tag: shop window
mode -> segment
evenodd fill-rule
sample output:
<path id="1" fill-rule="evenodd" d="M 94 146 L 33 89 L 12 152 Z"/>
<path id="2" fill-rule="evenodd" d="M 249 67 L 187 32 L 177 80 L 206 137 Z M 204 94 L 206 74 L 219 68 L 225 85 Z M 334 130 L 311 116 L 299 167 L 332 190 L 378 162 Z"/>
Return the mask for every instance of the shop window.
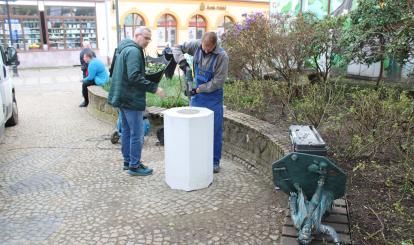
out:
<path id="1" fill-rule="evenodd" d="M 158 21 L 157 26 L 157 31 L 156 35 L 157 45 L 160 46 L 166 46 L 167 44 L 171 46 L 176 44 L 176 40 L 177 24 L 176 20 L 173 16 L 168 14 L 163 14 Z"/>
<path id="2" fill-rule="evenodd" d="M 80 49 L 82 41 L 89 41 L 93 49 L 98 47 L 97 43 L 96 26 L 95 9 L 92 7 L 47 7 L 46 11 L 47 15 L 47 22 L 48 44 L 50 49 Z"/>
<path id="3" fill-rule="evenodd" d="M 47 16 L 60 17 L 75 17 L 86 16 L 95 17 L 95 8 L 93 7 L 75 7 L 55 6 L 48 6 L 46 12 Z"/>
<path id="4" fill-rule="evenodd" d="M 0 15 L 5 15 L 3 16 L 7 15 L 6 9 L 6 5 L 2 5 L 4 4 L 0 5 Z M 5 20 L 3 18 L 0 20 Z"/>
<path id="5" fill-rule="evenodd" d="M 224 16 L 220 18 L 220 21 L 218 26 L 217 33 L 218 37 L 221 37 L 222 34 L 226 32 L 226 31 L 230 26 L 234 24 L 234 20 L 230 17 L 228 16 Z"/>
<path id="6" fill-rule="evenodd" d="M 95 19 L 94 21 L 87 20 L 89 19 L 83 19 L 85 20 L 81 20 L 81 38 L 82 42 L 85 41 L 89 41 L 90 43 L 92 48 L 97 48 L 97 35 L 96 30 L 97 28 Z"/>
<path id="7" fill-rule="evenodd" d="M 63 20 L 59 19 L 48 19 L 47 24 L 48 22 L 48 40 L 49 48 L 54 49 L 64 49 L 65 47 L 65 31 L 63 23 Z"/>
<path id="8" fill-rule="evenodd" d="M 33 16 L 37 16 L 38 14 L 38 7 L 36 6 L 10 6 L 10 14 L 12 15 L 16 15 Z"/>
<path id="9" fill-rule="evenodd" d="M 38 8 L 37 6 L 29 6 L 13 5 L 9 5 L 10 22 L 11 30 L 11 36 L 9 29 L 9 21 L 7 17 L 7 10 L 5 5 L 0 5 L 0 43 L 5 46 L 13 46 L 20 51 L 42 49 L 42 29 L 40 23 Z"/>
<path id="10" fill-rule="evenodd" d="M 129 38 L 131 39 L 133 36 L 136 28 L 140 26 L 145 26 L 145 24 L 144 20 L 141 15 L 135 13 L 131 13 L 126 16 L 124 20 L 123 31 L 122 29 L 121 37 L 122 39 Z"/>
<path id="11" fill-rule="evenodd" d="M 196 15 L 192 17 L 189 23 L 189 38 L 190 40 L 195 39 L 201 39 L 204 34 L 206 31 L 207 24 L 206 23 L 205 18 L 200 15 Z"/>

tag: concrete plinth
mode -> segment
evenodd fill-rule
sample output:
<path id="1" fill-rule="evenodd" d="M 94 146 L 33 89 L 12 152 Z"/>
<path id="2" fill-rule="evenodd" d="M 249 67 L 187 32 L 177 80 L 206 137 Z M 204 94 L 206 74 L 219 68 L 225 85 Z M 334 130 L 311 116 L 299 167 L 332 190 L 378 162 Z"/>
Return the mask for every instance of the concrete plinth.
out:
<path id="1" fill-rule="evenodd" d="M 164 112 L 164 129 L 165 151 L 165 179 L 167 184 L 173 189 L 178 189 L 188 191 L 200 189 L 208 187 L 213 182 L 213 147 L 214 125 L 214 112 L 208 109 L 197 107 L 183 107 L 179 108 L 173 108 Z"/>

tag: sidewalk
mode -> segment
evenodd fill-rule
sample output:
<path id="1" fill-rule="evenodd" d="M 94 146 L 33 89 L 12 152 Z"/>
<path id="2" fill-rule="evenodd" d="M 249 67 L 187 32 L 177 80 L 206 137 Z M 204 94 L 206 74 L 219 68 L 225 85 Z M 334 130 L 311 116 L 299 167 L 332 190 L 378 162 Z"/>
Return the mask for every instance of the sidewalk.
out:
<path id="1" fill-rule="evenodd" d="M 28 69 L 24 69 L 18 70 L 19 77 L 14 77 L 12 75 L 12 79 L 15 84 L 22 85 L 44 84 L 51 83 L 79 82 L 82 77 L 82 73 L 80 67 L 58 67 L 56 68 L 44 68 Z M 10 74 L 14 74 L 13 73 L 10 67 Z"/>

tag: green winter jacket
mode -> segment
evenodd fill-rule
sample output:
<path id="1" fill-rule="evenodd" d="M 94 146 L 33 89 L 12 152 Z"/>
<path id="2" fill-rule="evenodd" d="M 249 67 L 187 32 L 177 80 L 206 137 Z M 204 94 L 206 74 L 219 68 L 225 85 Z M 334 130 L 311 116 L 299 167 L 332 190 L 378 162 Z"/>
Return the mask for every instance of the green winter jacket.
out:
<path id="1" fill-rule="evenodd" d="M 146 106 L 146 92 L 156 93 L 157 88 L 158 84 L 157 84 L 145 79 L 145 60 L 142 48 L 133 41 L 129 39 L 125 39 L 119 44 L 112 76 L 112 83 L 108 97 L 108 103 L 115 107 L 127 108 L 133 110 L 144 111 Z"/>

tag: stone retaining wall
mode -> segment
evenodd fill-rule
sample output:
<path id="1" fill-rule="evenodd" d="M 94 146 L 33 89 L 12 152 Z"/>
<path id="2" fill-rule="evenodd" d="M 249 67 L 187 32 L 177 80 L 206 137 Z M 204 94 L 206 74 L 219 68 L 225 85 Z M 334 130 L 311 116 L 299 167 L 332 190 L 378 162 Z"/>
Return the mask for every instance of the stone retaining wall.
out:
<path id="1" fill-rule="evenodd" d="M 90 102 L 87 108 L 88 112 L 93 115 L 108 122 L 113 123 L 117 120 L 118 113 L 117 109 L 113 107 L 107 103 L 108 93 L 102 87 L 98 86 L 89 86 L 88 88 L 89 100 Z"/>
<path id="2" fill-rule="evenodd" d="M 223 153 L 227 157 L 235 161 L 247 166 L 250 170 L 255 172 L 260 175 L 264 176 L 266 181 L 272 184 L 272 171 L 271 167 L 272 163 L 280 158 L 289 152 L 289 141 L 287 129 L 281 129 L 276 126 L 248 115 L 242 113 L 226 110 L 224 116 Z M 117 116 L 117 110 L 107 103 L 107 92 L 100 87 L 94 86 L 88 87 L 90 103 L 87 110 L 92 114 L 107 121 L 114 122 Z M 162 119 L 159 108 L 152 107 L 147 109 L 149 113 L 153 128 L 153 130 L 162 125 Z"/>
<path id="3" fill-rule="evenodd" d="M 289 152 L 289 141 L 287 129 L 280 129 L 276 126 L 248 115 L 234 111 L 226 110 L 224 117 L 223 149 L 226 156 L 247 166 L 248 168 L 265 177 L 265 179 L 273 183 L 272 167 L 271 167 L 273 162 L 279 159 Z"/>

